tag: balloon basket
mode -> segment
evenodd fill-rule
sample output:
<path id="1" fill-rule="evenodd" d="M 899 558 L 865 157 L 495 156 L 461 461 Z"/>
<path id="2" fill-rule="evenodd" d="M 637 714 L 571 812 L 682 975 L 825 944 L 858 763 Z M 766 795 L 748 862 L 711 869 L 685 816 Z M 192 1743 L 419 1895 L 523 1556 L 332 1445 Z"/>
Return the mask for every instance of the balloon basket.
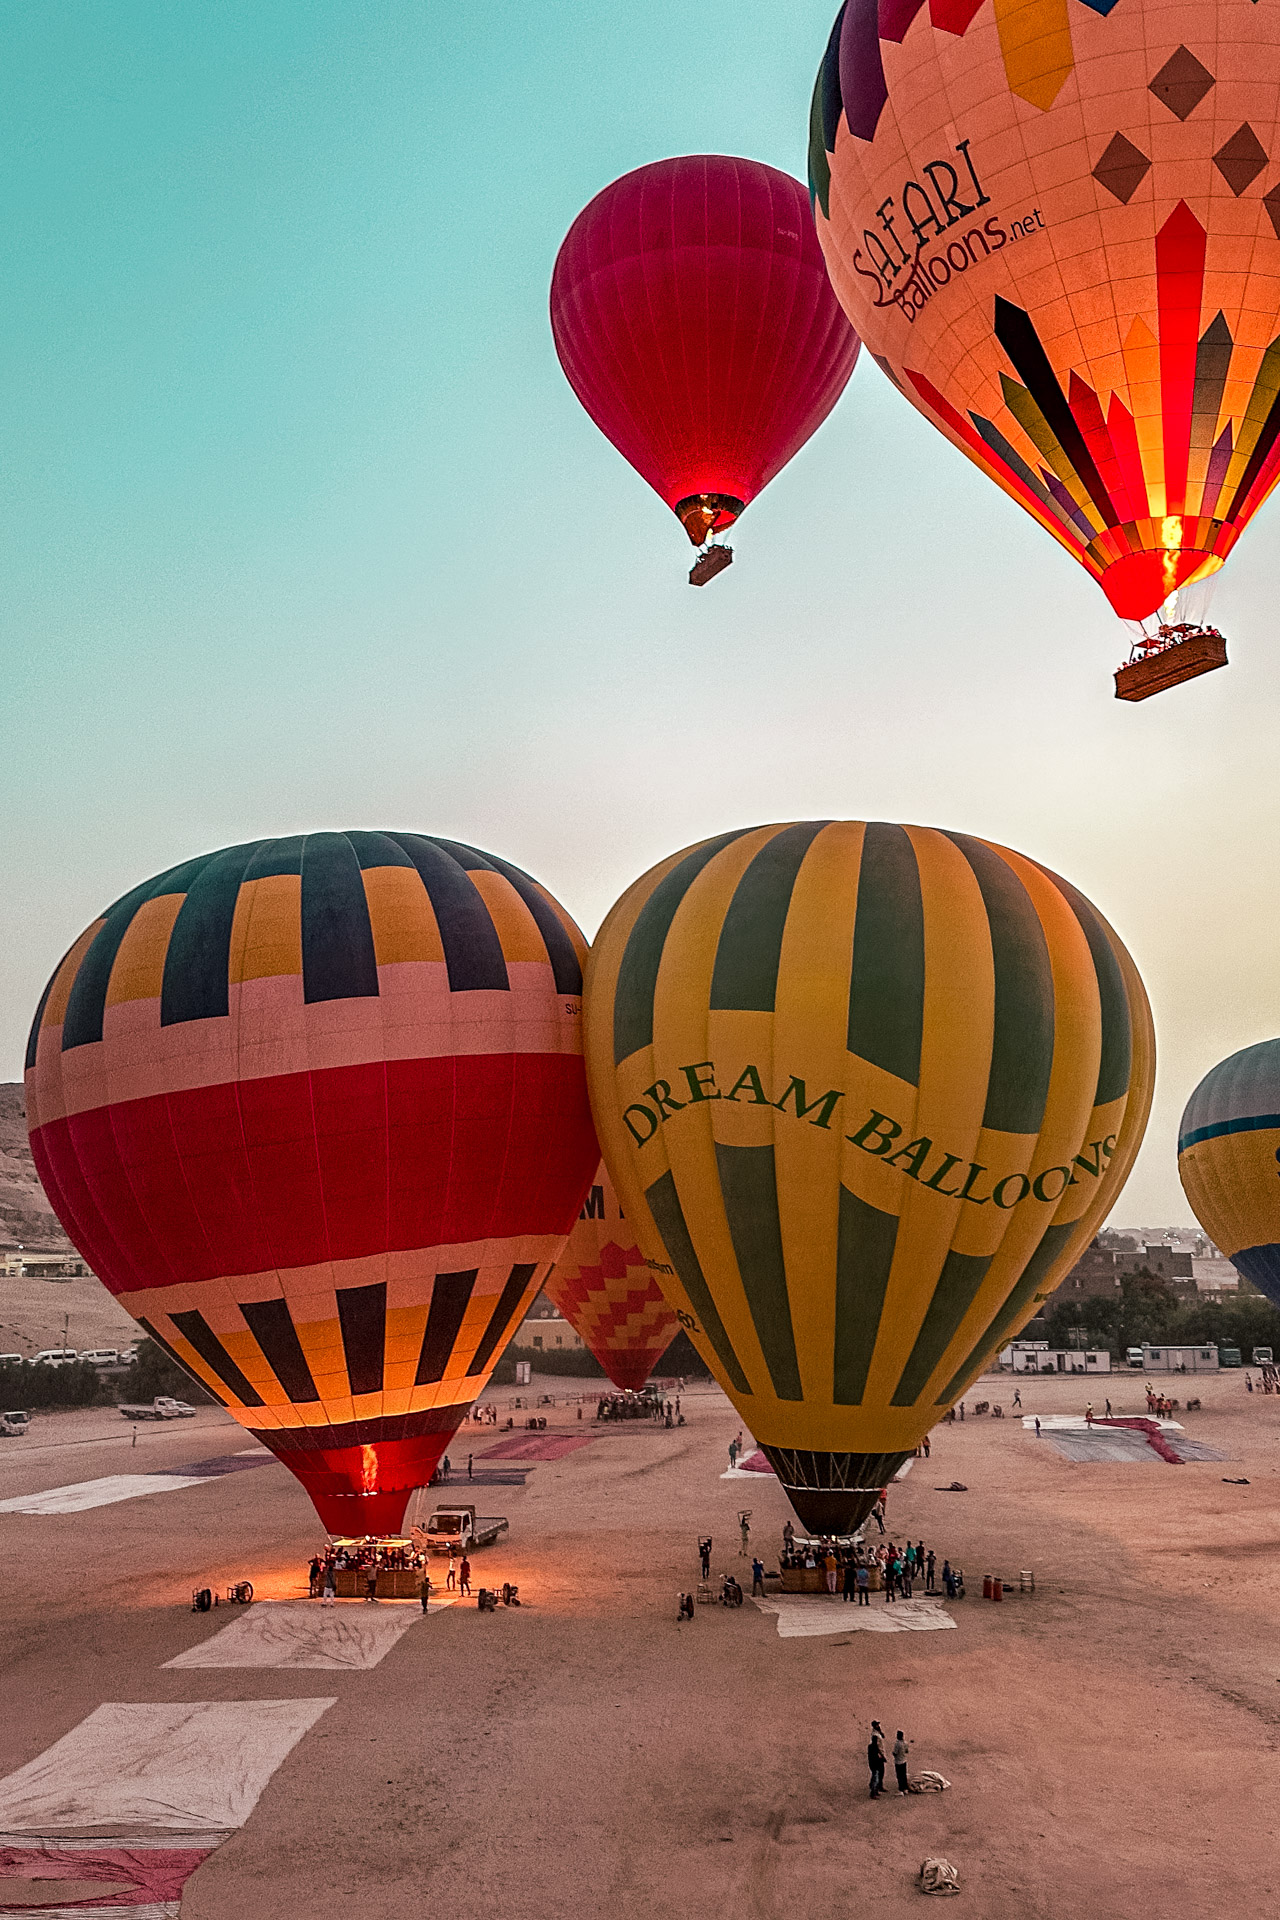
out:
<path id="1" fill-rule="evenodd" d="M 1185 681 L 1228 664 L 1225 639 L 1215 628 L 1187 629 L 1160 629 L 1152 641 L 1139 642 L 1132 658 L 1115 673 L 1116 698 L 1129 701 L 1140 701 Z"/>
<path id="2" fill-rule="evenodd" d="M 694 586 L 704 586 L 732 563 L 733 551 L 732 547 L 711 545 L 700 553 L 689 573 L 689 583 Z"/>

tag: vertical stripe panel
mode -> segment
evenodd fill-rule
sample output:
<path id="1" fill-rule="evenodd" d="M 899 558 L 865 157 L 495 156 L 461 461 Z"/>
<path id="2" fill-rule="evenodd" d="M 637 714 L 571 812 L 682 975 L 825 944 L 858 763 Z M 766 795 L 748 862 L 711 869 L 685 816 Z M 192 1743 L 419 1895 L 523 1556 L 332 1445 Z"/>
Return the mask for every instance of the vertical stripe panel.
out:
<path id="1" fill-rule="evenodd" d="M 318 1401 L 320 1396 L 304 1354 L 286 1301 L 282 1298 L 272 1298 L 257 1302 L 240 1302 L 239 1309 L 270 1367 L 290 1401 L 299 1404 Z"/>
<path id="2" fill-rule="evenodd" d="M 1054 986 L 1047 944 L 1039 915 L 1019 877 L 1000 855 L 983 841 L 952 832 L 946 836 L 961 850 L 975 874 L 988 913 L 995 977 L 994 1027 L 984 1126 L 999 1131 L 1026 1134 L 1038 1132 L 1043 1118 L 1054 1053 Z"/>
<path id="3" fill-rule="evenodd" d="M 451 991 L 509 990 L 510 984 L 501 943 L 483 899 L 461 865 L 432 840 L 420 835 L 397 833 L 391 836 L 412 860 L 425 885 L 440 932 Z"/>
<path id="4" fill-rule="evenodd" d="M 671 923 L 692 882 L 718 853 L 742 836 L 733 831 L 698 845 L 659 882 L 641 909 L 620 958 L 613 996 L 614 1056 L 616 1065 L 641 1048 L 652 1044 L 654 996 L 660 962 Z"/>
<path id="5" fill-rule="evenodd" d="M 756 855 L 738 883 L 720 929 L 709 999 L 710 1009 L 773 1012 L 784 931 L 797 874 L 809 848 L 827 822 L 803 823 L 778 831 Z"/>
<path id="6" fill-rule="evenodd" d="M 511 1322 L 518 1309 L 523 1295 L 536 1273 L 536 1263 L 521 1263 L 513 1266 L 468 1370 L 469 1375 L 481 1374 L 500 1344 L 504 1344 Z"/>
<path id="7" fill-rule="evenodd" d="M 748 1396 L 751 1390 L 709 1289 L 687 1227 L 672 1173 L 668 1171 L 646 1189 L 645 1198 L 664 1246 L 698 1318 L 701 1327 L 736 1391 Z"/>
<path id="8" fill-rule="evenodd" d="M 191 882 L 171 934 L 166 954 L 161 991 L 160 1021 L 162 1028 L 196 1019 L 226 1017 L 229 1010 L 229 958 L 233 920 L 241 883 L 257 842 L 222 850 L 210 858 Z"/>
<path id="9" fill-rule="evenodd" d="M 198 1310 L 170 1313 L 171 1322 L 223 1383 L 246 1406 L 261 1406 L 265 1403 L 228 1352 L 217 1335 Z"/>
<path id="10" fill-rule="evenodd" d="M 912 1085 L 918 1083 L 925 988 L 924 918 L 919 872 L 912 843 L 902 826 L 870 822 L 865 829 L 858 888 L 849 1001 L 847 1044 L 849 1051 Z"/>
<path id="11" fill-rule="evenodd" d="M 974 1299 L 991 1262 L 991 1256 L 962 1254 L 952 1250 L 947 1254 L 918 1336 L 891 1400 L 894 1407 L 912 1406 L 917 1401 Z"/>
<path id="12" fill-rule="evenodd" d="M 337 832 L 308 835 L 303 852 L 301 880 L 301 933 L 304 999 L 309 1004 L 379 995 L 378 974 L 366 895 L 356 854 L 346 836 Z"/>
<path id="13" fill-rule="evenodd" d="M 420 1386 L 442 1380 L 455 1345 L 478 1275 L 478 1269 L 436 1274 L 434 1281 L 427 1320 L 415 1377 L 415 1385 Z"/>
<path id="14" fill-rule="evenodd" d="M 839 1230 L 836 1275 L 836 1325 L 833 1376 L 833 1398 L 840 1405 L 858 1405 L 862 1402 L 872 1355 L 879 1333 L 881 1316 L 897 1238 L 898 1217 L 873 1208 L 841 1185 L 839 1196 Z"/>
<path id="15" fill-rule="evenodd" d="M 780 1400 L 799 1400 L 803 1398 L 788 1296 L 787 1275 L 783 1255 L 773 1146 L 728 1146 L 717 1142 L 715 1150 L 720 1187 L 741 1281 L 773 1387 Z"/>
<path id="16" fill-rule="evenodd" d="M 382 1392 L 384 1375 L 387 1288 L 384 1282 L 355 1288 L 338 1289 L 336 1295 L 339 1320 L 350 1389 L 353 1396 Z"/>

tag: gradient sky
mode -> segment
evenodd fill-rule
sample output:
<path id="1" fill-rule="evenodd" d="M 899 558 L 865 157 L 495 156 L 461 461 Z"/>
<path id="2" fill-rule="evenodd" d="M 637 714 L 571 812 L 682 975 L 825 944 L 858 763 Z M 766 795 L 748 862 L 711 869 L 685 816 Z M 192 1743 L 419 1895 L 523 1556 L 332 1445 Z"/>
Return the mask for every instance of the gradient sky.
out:
<path id="1" fill-rule="evenodd" d="M 723 829 L 775 818 L 872 816 L 962 828 L 1023 849 L 1074 880 L 1102 908 L 1135 954 L 1154 1004 L 1162 1058 L 1153 1125 L 1116 1219 L 1189 1221 L 1173 1162 L 1177 1118 L 1194 1082 L 1225 1053 L 1275 1032 L 1279 967 L 1275 747 L 1280 709 L 1274 501 L 1257 516 L 1219 587 L 1213 613 L 1232 641 L 1232 668 L 1136 708 L 1113 700 L 1111 674 L 1129 642 L 1098 589 L 1055 543 L 914 413 L 865 357 L 833 418 L 743 519 L 733 568 L 702 593 L 689 590 L 684 532 L 583 415 L 557 367 L 547 322 L 547 285 L 560 238 L 582 204 L 619 172 L 674 152 L 737 151 L 804 175 L 808 99 L 836 0 L 746 0 L 701 25 L 677 0 L 445 7 L 436 0 L 220 0 L 205 6 L 13 0 L 0 76 L 0 611 L 4 648 L 5 931 L 0 946 L 1 1077 L 18 1078 L 30 1013 L 49 971 L 86 921 L 134 883 L 195 852 L 252 837 L 328 827 L 389 826 L 452 835 L 516 860 L 556 891 L 590 935 L 624 885 L 669 850 Z"/>

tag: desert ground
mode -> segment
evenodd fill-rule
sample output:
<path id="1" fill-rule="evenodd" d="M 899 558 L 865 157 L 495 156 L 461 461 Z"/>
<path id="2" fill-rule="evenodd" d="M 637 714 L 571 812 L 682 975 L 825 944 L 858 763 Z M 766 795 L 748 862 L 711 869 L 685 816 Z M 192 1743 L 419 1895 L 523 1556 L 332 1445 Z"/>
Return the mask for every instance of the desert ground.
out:
<path id="1" fill-rule="evenodd" d="M 920 1861 L 939 1853 L 956 1865 L 968 1911 L 1062 1920 L 1168 1909 L 1204 1916 L 1256 1905 L 1272 1878 L 1280 1780 L 1280 1398 L 1247 1393 L 1240 1372 L 1190 1382 L 1204 1410 L 1180 1416 L 1224 1461 L 1074 1465 L 1015 1419 L 973 1418 L 935 1430 L 932 1455 L 890 1492 L 889 1536 L 918 1538 L 965 1569 L 969 1594 L 949 1607 L 955 1631 L 883 1633 L 845 1629 L 856 1609 L 821 1597 L 805 1604 L 837 1614 L 834 1632 L 783 1639 L 773 1613 L 705 1606 L 680 1627 L 675 1595 L 695 1583 L 697 1534 L 714 1535 L 713 1570 L 740 1570 L 737 1510 L 750 1506 L 752 1538 L 772 1568 L 788 1504 L 772 1479 L 721 1479 L 739 1418 L 714 1387 L 684 1393 L 685 1428 L 597 1427 L 562 1400 L 584 1382 L 534 1381 L 560 1398 L 548 1427 L 590 1442 L 526 1472 L 483 1456 L 504 1434 L 470 1429 L 451 1449 L 458 1498 L 473 1451 L 478 1506 L 510 1517 L 510 1535 L 475 1557 L 475 1584 L 520 1583 L 521 1608 L 399 1610 L 404 1629 L 376 1666 L 345 1670 L 165 1666 L 247 1616 L 242 1608 L 192 1613 L 191 1589 L 249 1577 L 265 1600 L 306 1600 L 305 1563 L 321 1537 L 304 1492 L 275 1462 L 76 1512 L 19 1513 L 2 1503 L 91 1480 L 239 1458 L 249 1441 L 219 1409 L 136 1433 L 111 1410 L 37 1416 L 28 1439 L 0 1441 L 1 1830 L 11 1825 L 12 1777 L 108 1703 L 286 1702 L 315 1719 L 263 1784 L 257 1803 L 186 1881 L 183 1920 L 277 1920 L 284 1914 L 357 1910 L 362 1920 L 457 1909 L 518 1920 L 721 1911 L 773 1919 L 807 1911 L 913 1913 Z M 0 1866 L 0 1905 L 87 1916 L 92 1881 L 42 1881 L 29 1817 Z M 912 1767 L 940 1769 L 950 1791 L 869 1802 L 864 1751 L 871 1716 L 912 1739 Z M 1021 1381 L 1027 1413 L 1081 1413 L 1086 1397 L 1139 1411 L 1142 1377 Z M 122 1837 L 87 1805 L 63 1835 Z M 1014 1579 L 1001 1606 L 978 1597 L 984 1571 Z M 969 1395 L 1010 1404 L 1014 1383 L 1003 1375 Z M 351 1600 L 325 1616 L 358 1623 L 376 1610 Z M 1020 1570 L 1035 1571 L 1035 1595 L 1016 1592 Z M 516 1389 L 493 1390 L 504 1421 L 508 1414 Z"/>

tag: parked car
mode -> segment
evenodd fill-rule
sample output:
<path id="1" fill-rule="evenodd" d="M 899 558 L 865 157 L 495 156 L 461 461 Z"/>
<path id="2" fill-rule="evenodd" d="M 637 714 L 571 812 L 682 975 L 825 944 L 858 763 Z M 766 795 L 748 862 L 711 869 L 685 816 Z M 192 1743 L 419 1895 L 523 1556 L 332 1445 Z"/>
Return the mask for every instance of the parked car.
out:
<path id="1" fill-rule="evenodd" d="M 76 1362 L 80 1356 L 75 1350 L 65 1348 L 42 1350 L 31 1357 L 31 1364 L 57 1366 Z"/>
<path id="2" fill-rule="evenodd" d="M 24 1411 L 15 1410 L 0 1414 L 0 1437 L 23 1437 L 27 1434 L 30 1424 L 30 1414 Z"/>
<path id="3" fill-rule="evenodd" d="M 12 1354 L 0 1354 L 0 1365 L 19 1365 L 23 1363 L 24 1356 L 14 1353 Z"/>
<path id="4" fill-rule="evenodd" d="M 80 1352 L 79 1359 L 96 1367 L 112 1367 L 120 1364 L 120 1356 L 117 1348 L 105 1349 L 85 1350 Z"/>

